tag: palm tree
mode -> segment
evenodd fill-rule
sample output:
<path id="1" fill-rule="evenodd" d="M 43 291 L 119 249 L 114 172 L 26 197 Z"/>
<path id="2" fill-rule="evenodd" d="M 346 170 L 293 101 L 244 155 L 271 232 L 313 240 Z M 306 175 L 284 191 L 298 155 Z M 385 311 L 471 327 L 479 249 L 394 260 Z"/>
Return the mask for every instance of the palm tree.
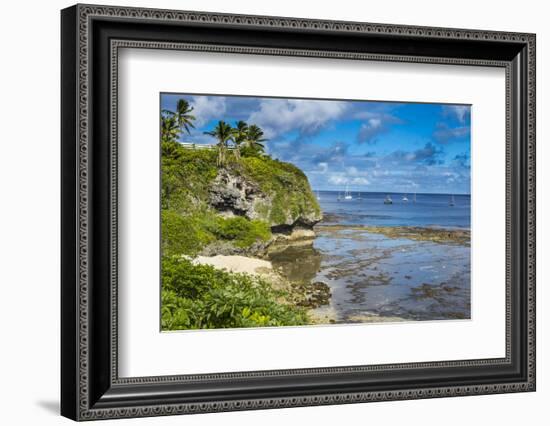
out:
<path id="1" fill-rule="evenodd" d="M 196 119 L 195 116 L 190 114 L 194 108 L 190 106 L 187 100 L 183 99 L 179 99 L 176 104 L 176 112 L 165 109 L 163 110 L 161 116 L 163 120 L 163 126 L 166 119 L 166 125 L 170 124 L 171 126 L 175 126 L 178 130 L 177 134 L 174 140 L 177 140 L 182 132 L 185 130 L 189 135 L 190 131 L 190 128 L 194 128 L 192 121 Z"/>
<path id="2" fill-rule="evenodd" d="M 188 101 L 184 99 L 179 99 L 177 102 L 175 116 L 177 120 L 178 125 L 182 131 L 185 130 L 189 135 L 190 131 L 189 127 L 194 128 L 192 121 L 196 119 L 195 115 L 191 115 L 191 113 L 194 109 L 194 107 L 190 107 Z"/>
<path id="3" fill-rule="evenodd" d="M 234 135 L 233 139 L 235 146 L 235 151 L 234 149 L 235 156 L 238 162 L 240 160 L 241 148 L 241 144 L 245 143 L 248 136 L 248 124 L 241 120 L 236 123 L 236 127 L 233 130 Z"/>
<path id="4" fill-rule="evenodd" d="M 217 162 L 218 166 L 223 166 L 226 162 L 226 155 L 227 145 L 230 140 L 234 137 L 234 129 L 227 123 L 223 121 L 219 121 L 213 131 L 203 133 L 215 137 L 218 141 L 217 145 L 218 151 L 218 158 Z"/>
<path id="5" fill-rule="evenodd" d="M 250 125 L 248 128 L 247 137 L 245 140 L 245 147 L 250 149 L 257 153 L 258 152 L 263 152 L 265 148 L 263 142 L 268 141 L 264 137 L 263 139 L 264 133 L 260 127 L 256 125 Z"/>
<path id="6" fill-rule="evenodd" d="M 163 113 L 161 116 L 161 142 L 173 142 L 177 141 L 180 133 L 180 129 L 177 123 L 176 117 L 172 114 Z"/>

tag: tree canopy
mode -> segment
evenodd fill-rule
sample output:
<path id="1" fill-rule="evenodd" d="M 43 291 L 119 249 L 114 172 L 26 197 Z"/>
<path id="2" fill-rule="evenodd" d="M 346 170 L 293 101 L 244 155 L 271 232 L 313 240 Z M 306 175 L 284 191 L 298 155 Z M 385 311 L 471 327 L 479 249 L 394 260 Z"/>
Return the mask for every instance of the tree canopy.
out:
<path id="1" fill-rule="evenodd" d="M 218 153 L 218 166 L 224 166 L 227 161 L 227 154 L 228 148 L 231 148 L 237 161 L 240 161 L 241 155 L 248 156 L 256 156 L 265 154 L 265 143 L 267 140 L 264 136 L 264 131 L 256 124 L 249 124 L 241 120 L 236 122 L 234 126 L 220 119 L 211 131 L 206 131 L 203 133 L 213 137 L 217 140 L 216 145 Z M 183 133 L 191 134 L 191 128 L 195 127 L 193 123 L 197 118 L 192 114 L 194 109 L 187 100 L 182 98 L 177 100 L 175 112 L 164 108 L 161 112 L 161 138 L 162 142 L 178 142 Z"/>

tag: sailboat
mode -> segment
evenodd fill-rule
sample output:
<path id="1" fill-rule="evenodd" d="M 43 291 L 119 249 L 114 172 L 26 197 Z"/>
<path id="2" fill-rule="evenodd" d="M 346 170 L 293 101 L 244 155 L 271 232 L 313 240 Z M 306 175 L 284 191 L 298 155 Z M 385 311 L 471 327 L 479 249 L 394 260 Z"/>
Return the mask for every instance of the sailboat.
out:
<path id="1" fill-rule="evenodd" d="M 319 194 L 319 191 L 316 191 L 316 196 L 317 200 L 321 200 L 321 198 Z"/>
<path id="2" fill-rule="evenodd" d="M 344 198 L 346 200 L 351 200 L 353 198 L 351 194 L 347 185 L 346 184 L 346 188 Z"/>
<path id="3" fill-rule="evenodd" d="M 339 191 L 338 194 L 337 200 L 340 201 L 342 199 L 341 194 Z"/>
<path id="4" fill-rule="evenodd" d="M 416 203 L 416 193 L 414 193 L 413 199 L 413 203 Z"/>
<path id="5" fill-rule="evenodd" d="M 392 204 L 393 202 L 390 196 L 388 195 L 387 194 L 384 200 L 384 204 Z"/>
<path id="6" fill-rule="evenodd" d="M 408 202 L 408 198 L 407 198 L 406 194 L 404 194 L 402 200 L 404 202 Z"/>
<path id="7" fill-rule="evenodd" d="M 450 205 L 451 207 L 455 205 L 455 202 L 454 195 L 451 195 L 449 203 L 449 207 Z"/>

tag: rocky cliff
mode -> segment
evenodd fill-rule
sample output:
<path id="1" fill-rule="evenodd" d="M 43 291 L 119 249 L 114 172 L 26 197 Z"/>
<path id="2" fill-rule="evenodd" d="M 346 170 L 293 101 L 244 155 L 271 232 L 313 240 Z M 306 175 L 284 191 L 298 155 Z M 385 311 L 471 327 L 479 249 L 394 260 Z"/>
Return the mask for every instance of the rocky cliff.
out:
<path id="1" fill-rule="evenodd" d="M 243 216 L 251 220 L 260 220 L 268 222 L 273 232 L 287 234 L 295 230 L 304 229 L 310 229 L 322 219 L 320 208 L 311 191 L 306 177 L 296 169 L 295 173 L 289 172 L 289 168 L 285 164 L 285 170 L 273 167 L 274 164 L 279 165 L 285 163 L 278 163 L 271 160 L 259 160 L 255 159 L 246 163 L 246 167 L 242 170 L 220 169 L 210 188 L 208 203 L 222 215 L 227 217 L 238 216 Z M 272 181 L 268 181 L 268 175 L 258 179 L 254 176 L 259 171 L 254 168 L 259 164 L 265 165 L 267 161 L 271 162 Z"/>
<path id="2" fill-rule="evenodd" d="M 209 251 L 257 253 L 275 241 L 303 240 L 314 237 L 313 226 L 323 218 L 320 207 L 304 173 L 294 165 L 276 160 L 264 155 L 260 156 L 243 157 L 238 161 L 232 157 L 224 167 L 217 167 L 215 150 L 189 150 L 176 143 L 162 143 L 162 187 L 161 192 L 163 248 L 166 252 L 193 254 Z"/>

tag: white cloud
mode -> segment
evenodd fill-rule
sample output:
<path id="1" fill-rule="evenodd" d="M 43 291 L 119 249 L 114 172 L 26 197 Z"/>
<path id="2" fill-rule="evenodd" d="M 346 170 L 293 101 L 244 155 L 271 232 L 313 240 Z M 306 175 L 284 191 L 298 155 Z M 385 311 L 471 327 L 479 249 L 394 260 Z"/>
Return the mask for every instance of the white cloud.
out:
<path id="1" fill-rule="evenodd" d="M 326 125 L 330 120 L 339 118 L 346 110 L 348 106 L 345 102 L 333 101 L 316 101 L 296 99 L 265 99 L 261 101 L 259 110 L 252 113 L 246 121 L 259 125 L 264 131 L 268 138 L 273 138 L 278 135 L 292 130 L 296 130 L 306 134 L 313 134 Z"/>
<path id="2" fill-rule="evenodd" d="M 364 120 L 359 129 L 357 136 L 357 141 L 360 143 L 376 144 L 378 136 L 391 130 L 391 124 L 403 124 L 402 120 L 391 114 L 382 112 L 370 111 L 359 111 L 354 114 L 354 118 Z"/>
<path id="3" fill-rule="evenodd" d="M 357 177 L 352 180 L 352 184 L 361 185 L 369 185 L 370 182 L 365 178 L 363 177 Z"/>
<path id="4" fill-rule="evenodd" d="M 446 177 L 455 179 L 460 176 L 455 172 L 452 172 L 448 171 L 450 172 L 445 172 L 444 171 L 443 176 Z"/>
<path id="5" fill-rule="evenodd" d="M 319 167 L 319 172 L 323 174 L 327 172 L 328 170 L 328 163 L 324 162 L 319 162 L 317 166 Z"/>
<path id="6" fill-rule="evenodd" d="M 331 175 L 328 180 L 329 182 L 330 183 L 334 185 L 341 185 L 349 183 L 349 179 L 345 176 L 341 175 L 338 175 L 334 174 L 336 175 Z"/>
<path id="7" fill-rule="evenodd" d="M 381 118 L 372 118 L 368 120 L 368 127 L 375 129 L 377 129 L 381 127 L 382 126 L 382 122 Z"/>
<path id="8" fill-rule="evenodd" d="M 466 137 L 470 134 L 470 126 L 449 127 L 446 123 L 439 123 L 433 133 L 433 137 L 438 143 L 444 144 L 452 141 L 458 139 Z"/>
<path id="9" fill-rule="evenodd" d="M 379 134 L 386 130 L 382 123 L 382 120 L 379 118 L 371 118 L 361 125 L 358 134 L 358 140 L 361 144 L 361 142 L 374 143 L 375 141 L 375 137 Z"/>
<path id="10" fill-rule="evenodd" d="M 390 175 L 388 170 L 382 170 L 376 169 L 372 172 L 375 177 L 386 176 Z"/>
<path id="11" fill-rule="evenodd" d="M 351 178 L 348 176 L 341 173 L 335 173 L 330 176 L 328 180 L 330 184 L 338 186 L 342 186 L 347 184 L 356 185 L 369 185 L 370 181 L 365 177 L 357 177 Z"/>
<path id="12" fill-rule="evenodd" d="M 450 106 L 446 106 L 446 110 L 452 115 L 455 116 L 456 119 L 462 123 L 465 123 L 466 118 L 470 110 L 470 106 L 460 105 L 448 105 Z"/>
<path id="13" fill-rule="evenodd" d="M 196 118 L 194 125 L 198 127 L 205 125 L 209 121 L 213 119 L 217 119 L 225 113 L 226 107 L 225 97 L 217 96 L 212 97 L 206 96 L 193 96 L 190 104 L 194 109 L 192 113 Z"/>
<path id="14" fill-rule="evenodd" d="M 359 172 L 357 168 L 353 166 L 346 168 L 347 173 L 352 176 L 355 176 L 359 174 Z"/>

